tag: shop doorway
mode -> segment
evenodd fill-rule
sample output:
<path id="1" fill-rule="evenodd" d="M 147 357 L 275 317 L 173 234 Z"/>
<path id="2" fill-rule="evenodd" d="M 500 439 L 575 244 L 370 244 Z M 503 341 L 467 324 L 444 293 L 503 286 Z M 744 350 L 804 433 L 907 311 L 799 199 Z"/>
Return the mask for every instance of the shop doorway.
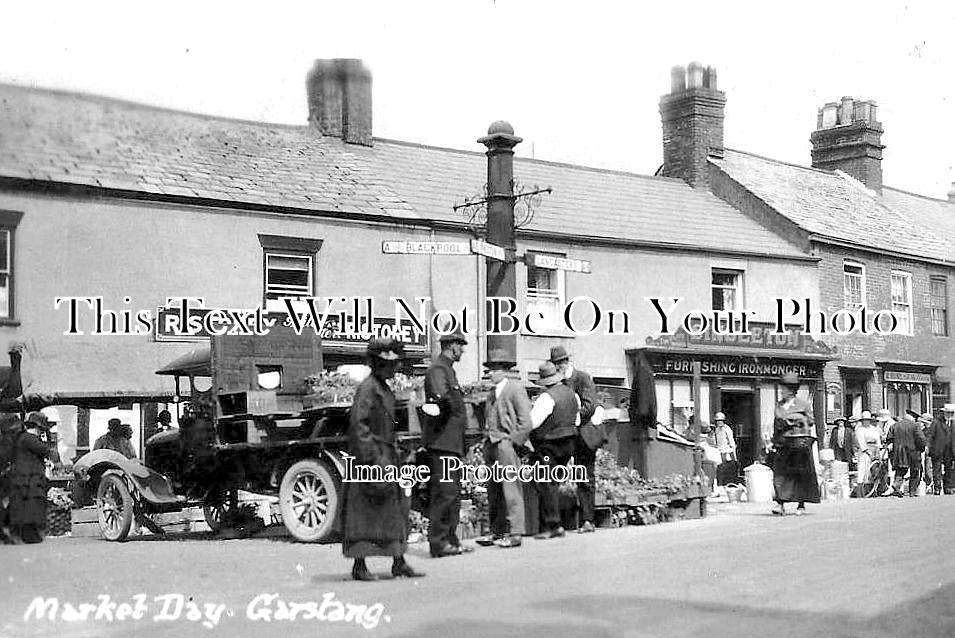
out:
<path id="1" fill-rule="evenodd" d="M 734 436 L 736 440 L 740 472 L 746 467 L 754 463 L 758 456 L 760 437 L 760 431 L 755 409 L 755 393 L 751 391 L 733 391 L 721 390 L 720 409 L 726 416 L 727 421 L 733 428 Z"/>

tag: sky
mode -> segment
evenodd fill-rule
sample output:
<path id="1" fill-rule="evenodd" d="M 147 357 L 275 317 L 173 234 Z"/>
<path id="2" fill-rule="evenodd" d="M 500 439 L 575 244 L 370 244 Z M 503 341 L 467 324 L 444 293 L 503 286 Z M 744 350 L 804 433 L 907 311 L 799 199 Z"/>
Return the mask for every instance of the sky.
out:
<path id="1" fill-rule="evenodd" d="M 955 178 L 955 2 L 728 2 L 685 0 L 675 3 L 486 0 L 303 2 L 54 2 L 36 0 L 6 4 L 0 34 L 0 82 L 87 92 L 183 110 L 267 122 L 305 124 L 305 77 L 315 58 L 360 57 L 373 72 L 374 134 L 379 137 L 481 151 L 476 141 L 494 120 L 507 119 L 523 139 L 518 155 L 652 175 L 663 161 L 658 99 L 669 89 L 669 68 L 695 61 L 715 67 L 726 98 L 725 146 L 803 165 L 810 164 L 810 142 L 818 108 L 843 96 L 877 101 L 883 130 L 885 184 L 944 199 Z"/>

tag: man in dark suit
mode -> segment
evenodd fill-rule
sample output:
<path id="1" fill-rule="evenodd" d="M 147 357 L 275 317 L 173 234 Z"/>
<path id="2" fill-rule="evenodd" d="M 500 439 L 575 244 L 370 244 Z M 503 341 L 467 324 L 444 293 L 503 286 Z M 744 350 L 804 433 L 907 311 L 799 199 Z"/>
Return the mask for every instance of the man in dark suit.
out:
<path id="1" fill-rule="evenodd" d="M 566 465 L 575 453 L 576 427 L 580 422 L 578 402 L 571 388 L 563 382 L 563 376 L 552 362 L 546 361 L 539 366 L 539 384 L 546 389 L 535 401 L 531 410 L 531 419 L 534 429 L 531 435 L 531 441 L 541 462 L 551 466 Z M 561 537 L 566 533 L 560 522 L 558 484 L 548 481 L 543 481 L 538 484 L 541 497 L 545 529 L 534 537 L 541 539 Z"/>
<path id="2" fill-rule="evenodd" d="M 486 419 L 485 461 L 489 464 L 496 463 L 503 468 L 513 466 L 515 473 L 522 465 L 517 451 L 527 442 L 532 427 L 530 413 L 530 401 L 524 388 L 519 381 L 508 378 L 507 374 L 515 365 L 504 350 L 496 349 L 489 352 L 486 364 L 494 388 L 489 394 L 485 405 Z M 521 536 L 525 533 L 525 510 L 522 486 L 518 480 L 508 481 L 492 481 L 488 483 L 489 517 L 493 522 L 498 518 L 500 509 L 505 509 L 509 532 L 497 530 L 499 538 L 479 540 L 479 544 L 487 545 L 495 541 L 498 546 L 507 548 L 521 546 Z"/>
<path id="3" fill-rule="evenodd" d="M 933 494 L 938 495 L 942 494 L 943 488 L 945 494 L 950 494 L 953 486 L 953 457 L 953 419 L 955 415 L 955 404 L 945 404 L 941 415 L 934 420 L 927 433 L 927 450 L 932 462 L 933 476 Z"/>
<path id="4" fill-rule="evenodd" d="M 921 455 L 926 446 L 926 438 L 916 419 L 919 415 L 908 409 L 905 415 L 891 426 L 886 441 L 891 444 L 890 460 L 895 471 L 892 488 L 892 492 L 895 496 L 902 497 L 901 486 L 908 473 L 908 495 L 912 497 L 918 496 L 918 486 L 921 479 Z"/>
<path id="5" fill-rule="evenodd" d="M 834 460 L 848 463 L 850 470 L 854 469 L 854 459 L 857 448 L 856 440 L 853 429 L 847 425 L 847 419 L 844 417 L 837 417 L 834 422 L 834 426 L 830 432 L 829 443 L 829 447 L 834 451 Z"/>
<path id="6" fill-rule="evenodd" d="M 573 390 L 580 402 L 579 412 L 581 427 L 593 421 L 593 430 L 601 435 L 596 438 L 585 439 L 578 431 L 575 447 L 575 463 L 585 467 L 588 481 L 577 484 L 577 495 L 580 506 L 581 522 L 578 533 L 594 532 L 595 486 L 595 469 L 596 451 L 606 439 L 602 424 L 602 408 L 598 411 L 599 406 L 595 384 L 589 374 L 572 366 L 569 355 L 563 346 L 554 346 L 550 352 L 550 360 L 564 377 L 563 383 Z"/>
<path id="7" fill-rule="evenodd" d="M 467 341 L 462 332 L 456 331 L 440 337 L 441 351 L 427 371 L 425 378 L 426 405 L 422 409 L 428 417 L 423 421 L 422 444 L 428 451 L 430 471 L 429 543 L 432 557 L 457 555 L 472 550 L 463 548 L 456 534 L 460 516 L 460 472 L 451 472 L 449 476 L 443 476 L 447 462 L 460 462 L 465 450 L 465 432 L 467 420 L 463 394 L 452 365 L 461 359 Z"/>

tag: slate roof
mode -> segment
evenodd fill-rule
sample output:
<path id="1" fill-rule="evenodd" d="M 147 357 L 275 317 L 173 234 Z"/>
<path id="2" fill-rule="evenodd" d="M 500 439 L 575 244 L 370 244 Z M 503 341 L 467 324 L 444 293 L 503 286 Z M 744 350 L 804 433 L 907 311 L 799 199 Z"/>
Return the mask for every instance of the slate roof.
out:
<path id="1" fill-rule="evenodd" d="M 310 127 L 248 122 L 168 110 L 107 98 L 0 84 L 0 176 L 122 190 L 146 195 L 177 196 L 353 216 L 381 216 L 412 220 L 466 221 L 451 207 L 482 191 L 487 163 L 484 154 L 377 139 L 373 147 L 349 145 L 336 138 L 323 136 Z M 519 158 L 515 160 L 515 177 L 525 185 L 553 186 L 553 195 L 545 195 L 528 230 L 567 235 L 575 239 L 588 237 L 735 253 L 806 258 L 803 252 L 707 192 L 693 189 L 679 180 Z"/>
<path id="2" fill-rule="evenodd" d="M 884 188 L 882 196 L 870 191 L 859 181 L 843 173 L 798 166 L 727 148 L 722 159 L 710 157 L 710 161 L 753 194 L 808 233 L 827 239 L 906 255 L 944 261 L 955 262 L 955 244 L 927 220 L 925 208 L 906 201 L 915 196 Z"/>
<path id="3" fill-rule="evenodd" d="M 718 251 L 728 250 L 785 255 L 802 254 L 791 244 L 752 221 L 709 192 L 693 189 L 680 179 L 646 176 L 515 157 L 514 175 L 525 189 L 553 187 L 553 193 L 544 195 L 527 230 L 612 240 L 617 239 L 663 244 L 700 247 Z M 377 139 L 368 160 L 422 216 L 429 218 L 448 217 L 463 221 L 463 213 L 453 214 L 452 205 L 463 203 L 466 197 L 482 193 L 488 160 L 483 152 L 469 152 Z"/>
<path id="4" fill-rule="evenodd" d="M 936 199 L 888 187 L 883 187 L 882 200 L 885 204 L 910 216 L 917 221 L 928 224 L 932 228 L 936 229 L 946 237 L 950 245 L 955 244 L 955 204 L 947 200 Z"/>
<path id="5" fill-rule="evenodd" d="M 414 210 L 364 165 L 341 139 L 326 137 L 306 126 L 298 127 L 240 121 L 166 110 L 112 99 L 0 84 L 0 176 L 109 188 L 158 195 L 169 195 L 356 214 L 414 217 Z"/>

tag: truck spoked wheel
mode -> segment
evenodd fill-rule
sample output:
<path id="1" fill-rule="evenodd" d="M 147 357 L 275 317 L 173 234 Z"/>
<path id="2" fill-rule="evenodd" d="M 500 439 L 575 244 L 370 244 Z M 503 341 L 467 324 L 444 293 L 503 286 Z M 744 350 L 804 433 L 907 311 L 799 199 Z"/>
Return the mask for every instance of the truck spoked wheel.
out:
<path id="1" fill-rule="evenodd" d="M 295 539 L 306 542 L 313 542 L 325 539 L 332 533 L 338 509 L 339 490 L 337 478 L 324 462 L 307 459 L 295 463 L 284 474 L 280 488 L 279 497 L 282 516 L 285 526 Z"/>
<path id="2" fill-rule="evenodd" d="M 96 499 L 100 529 L 104 537 L 110 541 L 125 541 L 130 531 L 134 516 L 134 504 L 133 499 L 122 477 L 112 474 L 106 474 L 100 481 L 97 491 Z"/>

